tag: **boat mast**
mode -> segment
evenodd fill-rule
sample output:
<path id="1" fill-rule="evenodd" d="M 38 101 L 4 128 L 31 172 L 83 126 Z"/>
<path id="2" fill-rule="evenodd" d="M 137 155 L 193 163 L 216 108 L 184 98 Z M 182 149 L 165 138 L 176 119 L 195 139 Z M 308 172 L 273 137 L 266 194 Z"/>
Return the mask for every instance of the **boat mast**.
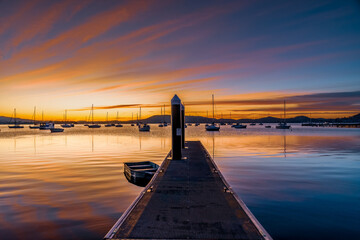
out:
<path id="1" fill-rule="evenodd" d="M 284 99 L 284 120 L 283 118 L 285 124 L 286 122 L 286 102 Z"/>
<path id="2" fill-rule="evenodd" d="M 92 105 L 92 110 L 91 108 L 92 118 L 92 124 L 94 124 L 93 117 L 94 117 L 93 110 L 93 103 Z"/>
<path id="3" fill-rule="evenodd" d="M 106 121 L 108 124 L 108 113 L 107 111 L 106 117 Z"/>
<path id="4" fill-rule="evenodd" d="M 35 123 L 36 113 L 36 105 L 34 108 L 34 119 L 33 123 L 35 126 L 36 121 Z"/>
<path id="5" fill-rule="evenodd" d="M 117 110 L 117 115 L 116 120 L 118 123 L 118 112 Z"/>
<path id="6" fill-rule="evenodd" d="M 141 107 L 140 105 L 139 116 L 140 122 L 141 120 Z"/>
<path id="7" fill-rule="evenodd" d="M 14 124 L 16 125 L 17 124 L 16 117 L 16 108 L 14 108 Z"/>
<path id="8" fill-rule="evenodd" d="M 163 118 L 162 106 L 161 108 L 161 115 Z"/>
<path id="9" fill-rule="evenodd" d="M 212 94 L 212 98 L 213 110 L 213 124 L 215 122 L 214 109 L 214 94 Z"/>
<path id="10" fill-rule="evenodd" d="M 44 122 L 44 112 L 42 110 L 42 122 Z"/>
<path id="11" fill-rule="evenodd" d="M 164 103 L 164 107 L 163 118 L 163 123 L 165 123 L 165 105 Z"/>

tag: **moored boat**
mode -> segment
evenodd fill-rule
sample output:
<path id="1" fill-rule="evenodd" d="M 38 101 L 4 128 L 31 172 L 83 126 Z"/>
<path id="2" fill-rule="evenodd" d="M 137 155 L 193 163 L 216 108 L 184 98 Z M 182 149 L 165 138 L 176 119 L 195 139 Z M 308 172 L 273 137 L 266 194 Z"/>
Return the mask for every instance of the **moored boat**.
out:
<path id="1" fill-rule="evenodd" d="M 102 126 L 98 124 L 94 124 L 94 116 L 93 107 L 93 103 L 92 105 L 91 112 L 92 120 L 92 124 L 90 124 L 89 123 L 88 128 L 99 128 Z"/>
<path id="2" fill-rule="evenodd" d="M 276 127 L 276 129 L 288 129 L 292 126 L 288 125 L 287 126 L 286 119 L 286 102 L 284 99 L 284 113 L 283 122 L 280 122 Z"/>
<path id="3" fill-rule="evenodd" d="M 14 119 L 13 117 L 14 121 L 14 125 L 10 125 L 8 126 L 9 128 L 14 129 L 24 128 L 24 126 L 22 126 L 17 123 L 16 112 L 16 108 L 14 108 Z"/>
<path id="4" fill-rule="evenodd" d="M 240 125 L 238 122 L 237 124 L 232 126 L 233 128 L 238 129 L 242 129 L 247 128 L 247 125 L 244 125 L 240 123 Z"/>
<path id="5" fill-rule="evenodd" d="M 159 167 L 158 165 L 152 162 L 148 161 L 145 161 L 141 162 L 130 162 L 124 163 L 124 174 L 128 181 L 137 185 L 142 186 L 146 186 L 153 176 L 158 169 Z"/>
<path id="6" fill-rule="evenodd" d="M 212 124 L 204 126 L 206 127 L 204 128 L 208 131 L 218 131 L 220 130 L 220 126 L 217 126 L 215 123 L 215 119 L 214 115 L 215 117 L 214 108 L 215 108 L 214 105 L 214 95 L 212 95 L 212 99 L 213 111 L 213 120 Z"/>
<path id="7" fill-rule="evenodd" d="M 64 129 L 62 128 L 50 128 L 51 133 L 60 132 L 64 132 Z"/>

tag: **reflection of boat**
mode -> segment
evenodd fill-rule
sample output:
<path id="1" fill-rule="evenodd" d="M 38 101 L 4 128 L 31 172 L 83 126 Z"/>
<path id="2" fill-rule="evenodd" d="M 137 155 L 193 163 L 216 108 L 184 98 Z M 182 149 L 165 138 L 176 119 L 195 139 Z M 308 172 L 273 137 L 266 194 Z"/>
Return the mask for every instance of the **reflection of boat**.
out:
<path id="1" fill-rule="evenodd" d="M 195 126 L 199 126 L 200 124 L 201 123 L 196 123 Z"/>
<path id="2" fill-rule="evenodd" d="M 270 125 L 266 125 L 265 128 L 271 128 L 271 126 Z"/>
<path id="3" fill-rule="evenodd" d="M 259 125 L 263 125 L 263 123 L 259 123 Z"/>
<path id="4" fill-rule="evenodd" d="M 158 169 L 159 167 L 158 165 L 152 162 L 148 161 L 143 161 L 145 162 L 132 162 L 124 163 L 124 174 L 129 182 L 139 186 L 146 186 L 153 176 Z"/>
<path id="5" fill-rule="evenodd" d="M 256 123 L 250 123 L 251 127 L 252 126 L 256 125 Z"/>
<path id="6" fill-rule="evenodd" d="M 93 103 L 92 105 L 91 112 L 92 120 L 92 124 L 90 124 L 89 123 L 88 128 L 100 128 L 101 126 L 102 125 L 96 124 L 95 125 L 93 120 L 94 118 Z"/>
<path id="7" fill-rule="evenodd" d="M 215 123 L 214 114 L 214 95 L 212 95 L 212 99 L 213 111 L 213 120 L 212 124 L 209 125 L 205 127 L 207 131 L 219 131 L 220 127 L 221 126 L 217 126 Z"/>
<path id="8" fill-rule="evenodd" d="M 14 125 L 10 126 L 7 127 L 12 128 L 18 129 L 19 128 L 24 128 L 24 126 L 18 125 L 16 119 L 16 108 L 14 108 L 14 119 L 13 117 L 14 121 Z"/>
<path id="9" fill-rule="evenodd" d="M 289 129 L 290 127 L 290 125 L 287 125 L 286 120 L 286 103 L 284 99 L 284 115 L 283 122 L 280 122 L 276 127 L 276 129 Z"/>

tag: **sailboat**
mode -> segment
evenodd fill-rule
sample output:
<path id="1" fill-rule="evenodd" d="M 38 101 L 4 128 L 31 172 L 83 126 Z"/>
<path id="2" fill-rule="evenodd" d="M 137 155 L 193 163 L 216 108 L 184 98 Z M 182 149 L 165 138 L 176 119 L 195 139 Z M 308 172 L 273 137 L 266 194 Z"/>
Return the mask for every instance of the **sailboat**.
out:
<path id="1" fill-rule="evenodd" d="M 106 120 L 107 124 L 103 125 L 106 127 L 112 127 L 113 125 L 108 122 L 108 111 L 106 115 Z"/>
<path id="2" fill-rule="evenodd" d="M 133 112 L 132 115 L 132 119 L 131 123 L 132 121 L 131 126 L 134 126 L 133 119 Z"/>
<path id="3" fill-rule="evenodd" d="M 40 123 L 39 130 L 49 130 L 49 129 L 54 127 L 52 123 L 46 122 L 44 122 L 44 113 L 42 110 L 42 122 Z"/>
<path id="4" fill-rule="evenodd" d="M 33 126 L 29 126 L 30 129 L 39 129 L 39 126 L 36 126 L 36 107 L 34 107 L 33 120 Z"/>
<path id="5" fill-rule="evenodd" d="M 214 108 L 214 94 L 212 94 L 212 98 L 213 112 L 213 120 L 212 124 L 209 125 L 205 127 L 207 131 L 219 131 L 220 127 L 221 126 L 217 126 L 215 123 L 215 119 L 214 115 L 215 117 Z"/>
<path id="6" fill-rule="evenodd" d="M 15 129 L 19 128 L 23 128 L 25 127 L 17 124 L 16 113 L 16 108 L 14 108 L 14 119 L 13 117 L 14 121 L 14 125 L 10 126 L 7 127 L 12 128 L 17 128 Z"/>
<path id="7" fill-rule="evenodd" d="M 161 123 L 157 126 L 159 127 L 163 127 L 165 126 Z M 161 116 L 163 117 L 162 106 L 161 108 Z M 163 119 L 163 120 L 164 120 L 165 119 Z"/>
<path id="8" fill-rule="evenodd" d="M 290 125 L 287 125 L 286 120 L 286 102 L 284 99 L 284 115 L 283 122 L 280 122 L 276 127 L 276 129 L 289 129 L 290 127 Z"/>
<path id="9" fill-rule="evenodd" d="M 100 128 L 101 126 L 102 125 L 96 124 L 95 125 L 93 119 L 94 121 L 94 116 L 93 103 L 92 105 L 91 112 L 92 120 L 92 124 L 90 124 L 89 123 L 88 128 Z"/>
<path id="10" fill-rule="evenodd" d="M 138 126 L 139 126 L 139 131 L 144 132 L 149 132 L 150 130 L 150 126 L 147 124 L 141 125 L 141 121 Z M 140 108 L 140 122 L 141 120 L 141 106 Z"/>
<path id="11" fill-rule="evenodd" d="M 65 110 L 64 118 L 65 124 L 62 124 L 61 127 L 66 128 L 71 128 L 72 127 L 70 123 L 69 125 L 67 122 L 67 110 Z"/>
<path id="12" fill-rule="evenodd" d="M 116 124 L 115 127 L 123 127 L 123 125 L 119 123 Z M 116 118 L 117 122 L 118 122 L 118 111 L 117 113 L 117 117 Z"/>

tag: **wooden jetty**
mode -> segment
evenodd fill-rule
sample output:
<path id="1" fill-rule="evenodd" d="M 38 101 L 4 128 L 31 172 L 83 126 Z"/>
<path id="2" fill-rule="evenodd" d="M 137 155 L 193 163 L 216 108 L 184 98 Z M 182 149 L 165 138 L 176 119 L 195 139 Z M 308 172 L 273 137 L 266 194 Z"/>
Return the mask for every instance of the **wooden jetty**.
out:
<path id="1" fill-rule="evenodd" d="M 185 108 L 176 94 L 171 101 L 172 149 L 156 172 L 152 179 L 137 198 L 123 214 L 103 239 L 229 239 L 258 240 L 271 240 L 270 236 L 238 196 L 234 193 L 207 151 L 199 141 L 185 141 Z"/>
<path id="2" fill-rule="evenodd" d="M 185 147 L 182 151 L 182 160 L 171 160 L 171 152 L 163 162 L 151 181 L 106 235 L 104 239 L 271 239 L 270 235 L 265 230 L 238 196 L 233 191 L 220 172 L 210 155 L 199 141 L 185 142 Z"/>

